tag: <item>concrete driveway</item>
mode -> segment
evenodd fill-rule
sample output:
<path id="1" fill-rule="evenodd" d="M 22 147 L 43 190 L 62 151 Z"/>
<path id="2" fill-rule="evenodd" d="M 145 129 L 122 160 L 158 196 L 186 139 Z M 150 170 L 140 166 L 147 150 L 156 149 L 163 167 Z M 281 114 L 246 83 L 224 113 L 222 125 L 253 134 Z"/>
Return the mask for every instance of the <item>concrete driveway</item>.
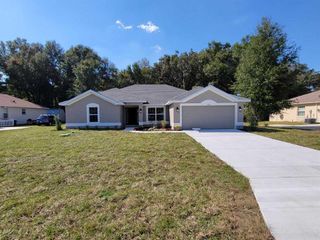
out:
<path id="1" fill-rule="evenodd" d="M 25 127 L 21 126 L 23 127 L 0 127 L 0 131 L 3 131 L 16 130 L 29 128 L 30 127 Z"/>
<path id="2" fill-rule="evenodd" d="M 200 143 L 207 149 L 245 176 L 248 177 L 264 218 L 274 237 L 278 240 L 320 240 L 320 151 L 315 150 L 252 134 L 236 130 L 218 130 L 216 131 L 184 131 L 190 136 Z"/>

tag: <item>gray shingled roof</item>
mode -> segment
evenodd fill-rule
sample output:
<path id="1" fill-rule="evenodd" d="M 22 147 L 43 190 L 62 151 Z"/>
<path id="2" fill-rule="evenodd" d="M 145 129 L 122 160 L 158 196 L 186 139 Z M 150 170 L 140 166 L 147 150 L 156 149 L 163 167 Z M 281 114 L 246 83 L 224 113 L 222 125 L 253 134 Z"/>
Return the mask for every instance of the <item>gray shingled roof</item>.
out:
<path id="1" fill-rule="evenodd" d="M 196 86 L 198 87 L 195 87 L 192 89 L 188 91 L 183 92 L 183 93 L 176 96 L 169 100 L 172 101 L 179 101 L 189 96 L 202 89 L 204 88 L 202 87 Z"/>
<path id="2" fill-rule="evenodd" d="M 151 104 L 165 104 L 174 97 L 182 94 L 188 92 L 188 91 L 171 86 L 164 84 L 137 84 L 126 87 L 120 89 L 116 88 L 111 89 L 101 92 L 100 93 L 106 96 L 117 100 L 123 102 L 143 102 Z"/>
<path id="3" fill-rule="evenodd" d="M 205 88 L 201 87 L 195 87 L 189 91 L 171 86 L 166 84 L 136 84 L 130 86 L 119 89 L 120 88 L 114 88 L 104 91 L 98 92 L 103 96 L 113 101 L 122 105 L 128 103 L 142 103 L 160 105 L 169 104 L 173 102 L 179 102 L 191 95 Z M 236 102 L 250 102 L 250 99 L 245 98 L 238 96 L 229 94 L 232 100 Z M 88 91 L 70 100 L 59 103 L 60 105 L 65 106 L 69 104 L 76 98 L 82 95 L 87 93 Z M 217 88 L 216 91 L 220 91 L 225 96 L 227 94 Z"/>

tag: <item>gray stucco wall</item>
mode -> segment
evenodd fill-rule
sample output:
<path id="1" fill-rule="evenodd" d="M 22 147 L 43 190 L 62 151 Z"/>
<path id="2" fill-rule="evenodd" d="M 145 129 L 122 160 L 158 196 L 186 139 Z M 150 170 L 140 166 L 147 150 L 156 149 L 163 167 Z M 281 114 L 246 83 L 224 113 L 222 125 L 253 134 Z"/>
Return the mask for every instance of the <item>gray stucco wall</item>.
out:
<path id="1" fill-rule="evenodd" d="M 100 113 L 100 123 L 122 123 L 122 112 L 123 106 L 119 105 L 115 105 L 93 95 L 90 95 L 86 97 L 69 106 L 66 106 L 66 123 L 87 123 L 87 104 L 94 103 L 99 105 Z"/>
<path id="2" fill-rule="evenodd" d="M 169 106 L 170 125 L 171 127 L 180 126 L 180 103 L 174 103 Z M 179 107 L 179 111 L 177 111 L 176 107 Z"/>
<path id="3" fill-rule="evenodd" d="M 234 106 L 182 106 L 182 129 L 201 128 L 218 128 L 222 129 L 233 128 L 235 127 L 234 116 L 235 115 Z"/>
<path id="4" fill-rule="evenodd" d="M 231 101 L 227 99 L 218 95 L 215 93 L 209 90 L 200 95 L 189 100 L 188 103 L 200 103 L 206 100 L 212 100 L 218 103 L 228 103 Z"/>

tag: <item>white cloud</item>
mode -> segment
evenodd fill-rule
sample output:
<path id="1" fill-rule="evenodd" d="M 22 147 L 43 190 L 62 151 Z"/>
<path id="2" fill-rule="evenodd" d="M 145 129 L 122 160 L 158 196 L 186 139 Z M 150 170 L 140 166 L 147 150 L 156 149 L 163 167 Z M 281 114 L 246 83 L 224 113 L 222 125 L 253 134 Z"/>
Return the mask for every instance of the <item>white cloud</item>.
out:
<path id="1" fill-rule="evenodd" d="M 153 45 L 153 48 L 155 51 L 157 53 L 161 52 L 162 49 L 161 46 L 160 47 L 157 43 L 154 47 Z"/>
<path id="2" fill-rule="evenodd" d="M 159 27 L 151 22 L 152 21 L 149 21 L 145 24 L 141 24 L 137 26 L 137 27 L 150 33 L 155 32 L 159 30 Z"/>
<path id="3" fill-rule="evenodd" d="M 123 24 L 120 20 L 117 20 L 115 23 L 117 24 L 119 28 L 126 30 L 129 30 L 133 28 L 131 25 L 127 25 L 127 26 Z"/>

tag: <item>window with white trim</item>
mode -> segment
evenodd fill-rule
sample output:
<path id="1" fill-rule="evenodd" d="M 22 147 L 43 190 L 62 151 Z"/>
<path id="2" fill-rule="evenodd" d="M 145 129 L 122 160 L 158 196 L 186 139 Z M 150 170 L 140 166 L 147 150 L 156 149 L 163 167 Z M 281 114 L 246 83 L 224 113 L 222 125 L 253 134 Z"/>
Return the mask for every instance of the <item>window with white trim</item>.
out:
<path id="1" fill-rule="evenodd" d="M 298 108 L 297 115 L 300 116 L 305 116 L 305 106 L 299 106 Z"/>
<path id="2" fill-rule="evenodd" d="M 22 108 L 22 115 L 25 115 L 26 113 L 26 109 Z"/>
<path id="3" fill-rule="evenodd" d="M 88 104 L 87 107 L 87 119 L 88 123 L 98 123 L 100 121 L 99 110 L 99 105 L 97 104 Z"/>
<path id="4" fill-rule="evenodd" d="M 164 120 L 164 107 L 149 107 L 148 110 L 148 121 L 152 122 L 156 121 L 160 121 Z"/>

